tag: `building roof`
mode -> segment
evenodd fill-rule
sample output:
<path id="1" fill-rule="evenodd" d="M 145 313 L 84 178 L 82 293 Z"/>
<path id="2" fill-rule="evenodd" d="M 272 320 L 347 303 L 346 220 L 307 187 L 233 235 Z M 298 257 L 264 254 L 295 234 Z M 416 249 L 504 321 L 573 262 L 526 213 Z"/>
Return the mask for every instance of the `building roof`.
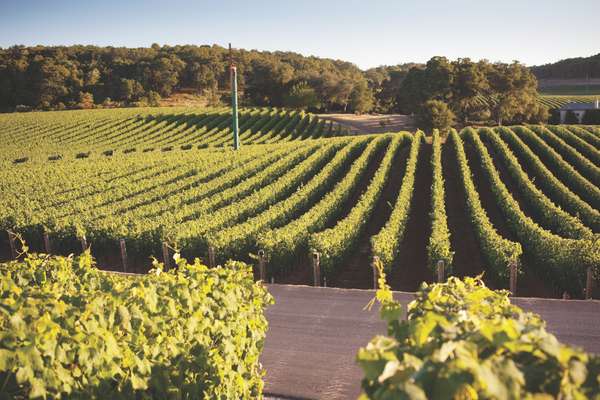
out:
<path id="1" fill-rule="evenodd" d="M 560 107 L 560 110 L 569 111 L 589 110 L 596 109 L 596 104 L 594 103 L 582 103 L 570 102 Z"/>

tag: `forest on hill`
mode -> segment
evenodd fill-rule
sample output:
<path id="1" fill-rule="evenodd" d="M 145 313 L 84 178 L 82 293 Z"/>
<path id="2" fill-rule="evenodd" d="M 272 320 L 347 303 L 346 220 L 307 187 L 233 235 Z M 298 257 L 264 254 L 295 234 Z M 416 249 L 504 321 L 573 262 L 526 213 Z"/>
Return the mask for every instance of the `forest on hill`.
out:
<path id="1" fill-rule="evenodd" d="M 565 59 L 554 63 L 531 67 L 531 70 L 538 79 L 600 79 L 600 53 L 589 57 L 581 57 Z"/>
<path id="2" fill-rule="evenodd" d="M 315 112 L 370 112 L 416 114 L 421 128 L 459 126 L 471 123 L 504 123 L 545 122 L 548 118 L 547 108 L 537 102 L 537 81 L 530 69 L 517 62 L 509 64 L 467 59 L 448 60 L 444 57 L 434 57 L 424 65 L 411 63 L 374 68 L 363 71 L 350 62 L 302 55 L 291 52 L 234 49 L 232 58 L 238 69 L 238 84 L 242 105 L 299 108 Z M 15 46 L 0 50 L 0 110 L 14 111 L 133 106 L 157 106 L 161 99 L 182 91 L 198 93 L 209 105 L 217 106 L 228 103 L 229 89 L 228 50 L 219 46 L 162 46 L 155 44 L 148 48 L 126 48 L 83 46 L 53 47 L 37 46 L 33 47 Z"/>

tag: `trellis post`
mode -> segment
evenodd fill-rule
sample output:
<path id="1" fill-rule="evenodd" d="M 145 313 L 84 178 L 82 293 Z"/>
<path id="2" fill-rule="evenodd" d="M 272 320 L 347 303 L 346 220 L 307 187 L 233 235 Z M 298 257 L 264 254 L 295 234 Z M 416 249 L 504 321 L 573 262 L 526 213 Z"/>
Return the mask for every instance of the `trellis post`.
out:
<path id="1" fill-rule="evenodd" d="M 379 262 L 379 257 L 377 256 L 373 256 L 372 263 L 371 263 L 373 275 L 373 289 L 377 289 L 378 288 L 379 274 L 378 266 Z"/>
<path id="2" fill-rule="evenodd" d="M 321 281 L 320 259 L 320 254 L 317 252 L 313 252 L 312 255 L 313 277 L 313 286 L 317 287 L 321 285 L 320 283 Z"/>
<path id="3" fill-rule="evenodd" d="M 119 239 L 121 258 L 122 262 L 123 272 L 127 272 L 127 257 L 126 244 L 124 239 Z"/>
<path id="4" fill-rule="evenodd" d="M 259 275 L 259 279 L 263 282 L 267 282 L 266 273 L 266 259 L 264 249 L 263 251 L 262 249 L 258 251 Z"/>
<path id="5" fill-rule="evenodd" d="M 208 259 L 209 267 L 214 268 L 216 265 L 215 254 L 214 247 L 210 246 L 208 248 Z"/>
<path id="6" fill-rule="evenodd" d="M 43 238 L 44 246 L 46 254 L 50 254 L 51 252 L 51 247 L 49 235 L 47 231 L 44 231 L 43 234 Z"/>
<path id="7" fill-rule="evenodd" d="M 586 284 L 586 291 L 585 296 L 588 300 L 592 299 L 593 283 L 593 269 L 590 265 L 587 269 Z"/>
<path id="8" fill-rule="evenodd" d="M 88 248 L 86 236 L 84 234 L 80 239 L 81 249 L 82 247 L 82 252 L 85 252 L 87 249 Z"/>
<path id="9" fill-rule="evenodd" d="M 170 266 L 169 249 L 167 244 L 168 243 L 164 242 L 162 244 L 163 262 L 165 270 L 167 270 L 171 267 Z"/>
<path id="10" fill-rule="evenodd" d="M 17 257 L 16 247 L 15 242 L 15 234 L 9 231 L 7 231 L 9 242 L 11 254 L 12 259 L 16 259 Z"/>
<path id="11" fill-rule="evenodd" d="M 517 265 L 516 261 L 511 261 L 508 266 L 509 270 L 509 288 L 512 295 L 512 296 L 516 296 L 517 292 Z"/>
<path id="12" fill-rule="evenodd" d="M 442 283 L 445 282 L 445 264 L 444 260 L 439 260 L 437 263 L 437 279 L 438 283 Z"/>

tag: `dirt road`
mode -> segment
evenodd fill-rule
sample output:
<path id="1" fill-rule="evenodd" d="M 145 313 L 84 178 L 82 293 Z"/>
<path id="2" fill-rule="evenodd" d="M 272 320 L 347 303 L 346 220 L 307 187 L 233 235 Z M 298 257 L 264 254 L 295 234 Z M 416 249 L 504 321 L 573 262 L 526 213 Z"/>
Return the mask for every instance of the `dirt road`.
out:
<path id="1" fill-rule="evenodd" d="M 379 133 L 406 131 L 415 131 L 414 118 L 408 115 L 396 114 L 376 115 L 332 114 L 318 114 L 320 118 L 337 122 L 349 129 L 352 134 Z"/>
<path id="2" fill-rule="evenodd" d="M 265 393 L 273 398 L 312 399 L 355 399 L 360 391 L 361 371 L 354 361 L 357 350 L 366 344 L 374 335 L 385 333 L 385 326 L 378 318 L 377 306 L 370 311 L 363 309 L 375 293 L 370 290 L 323 288 L 284 285 L 268 285 L 269 289 L 277 303 L 266 311 L 270 326 L 261 360 L 267 372 Z M 536 299 L 518 298 L 513 301 L 526 310 L 538 313 L 547 321 L 548 330 L 556 335 L 560 341 L 582 347 L 591 352 L 600 353 L 600 326 L 595 322 L 600 314 L 600 301 Z M 412 300 L 413 293 L 395 292 L 395 297 L 404 304 Z"/>

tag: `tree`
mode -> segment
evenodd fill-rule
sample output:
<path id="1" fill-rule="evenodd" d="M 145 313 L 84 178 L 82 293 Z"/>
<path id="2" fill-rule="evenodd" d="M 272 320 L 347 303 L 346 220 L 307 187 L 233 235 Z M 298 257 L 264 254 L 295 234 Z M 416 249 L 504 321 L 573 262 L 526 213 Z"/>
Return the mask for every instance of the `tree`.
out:
<path id="1" fill-rule="evenodd" d="M 94 107 L 94 98 L 92 94 L 88 92 L 80 92 L 79 95 L 78 108 L 86 109 L 90 109 Z"/>
<path id="2" fill-rule="evenodd" d="M 351 110 L 357 113 L 362 113 L 372 111 L 375 101 L 372 90 L 368 86 L 367 82 L 363 80 L 358 82 L 355 86 L 350 95 L 349 103 Z"/>
<path id="3" fill-rule="evenodd" d="M 446 132 L 455 125 L 456 117 L 452 111 L 445 102 L 438 100 L 428 100 L 423 106 L 421 111 L 418 116 L 418 126 L 428 132 L 432 131 L 434 129 L 438 129 L 442 132 Z"/>
<path id="4" fill-rule="evenodd" d="M 303 81 L 293 85 L 284 99 L 284 105 L 288 107 L 304 109 L 313 109 L 320 108 L 321 105 L 316 92 L 307 82 Z"/>

